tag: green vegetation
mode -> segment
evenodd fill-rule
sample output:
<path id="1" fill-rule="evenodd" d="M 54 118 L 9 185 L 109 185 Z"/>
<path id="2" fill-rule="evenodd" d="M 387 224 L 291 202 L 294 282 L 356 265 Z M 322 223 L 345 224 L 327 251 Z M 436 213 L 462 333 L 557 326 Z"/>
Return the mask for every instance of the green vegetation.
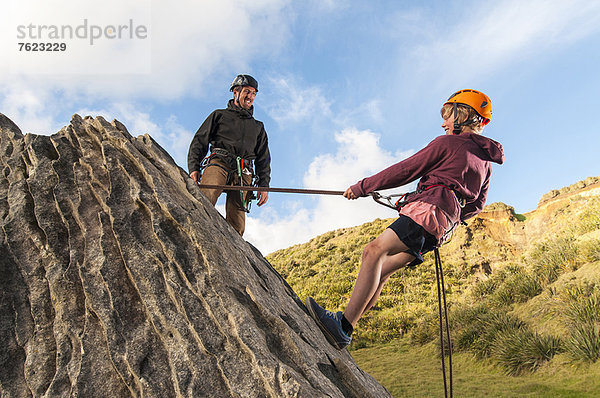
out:
<path id="1" fill-rule="evenodd" d="M 600 197 L 591 195 L 576 195 L 576 184 L 544 202 L 543 213 L 531 212 L 525 216 L 517 215 L 512 207 L 497 203 L 488 206 L 482 215 L 457 228 L 453 240 L 441 248 L 450 319 L 451 335 L 457 375 L 457 396 L 600 396 L 600 231 Z M 413 269 L 404 269 L 392 276 L 384 288 L 377 304 L 360 321 L 355 330 L 351 351 L 358 363 L 397 396 L 439 396 L 442 388 L 439 355 L 436 281 L 432 255 L 426 255 L 424 263 Z M 273 253 L 268 259 L 303 300 L 310 295 L 330 310 L 342 309 L 350 297 L 364 246 L 382 232 L 394 219 L 378 220 L 357 227 L 336 230 L 315 238 L 307 243 Z"/>
<path id="2" fill-rule="evenodd" d="M 453 389 L 455 397 L 470 398 L 490 397 L 499 398 L 527 397 L 534 398 L 590 398 L 600 396 L 600 362 L 592 363 L 572 363 L 562 354 L 555 356 L 553 361 L 544 363 L 535 373 L 525 373 L 517 377 L 505 375 L 502 369 L 489 360 L 482 360 L 467 352 L 453 354 Z M 389 343 L 351 352 L 358 365 L 386 387 L 394 397 L 428 398 L 444 396 L 441 365 L 436 346 L 432 344 L 421 346 L 411 346 L 407 338 Z"/>
<path id="3" fill-rule="evenodd" d="M 558 307 L 558 311 L 566 321 L 570 331 L 568 337 L 566 344 L 566 349 L 573 359 L 583 361 L 594 362 L 600 359 L 600 286 L 593 284 L 585 284 L 581 285 L 576 285 L 571 288 L 567 288 L 563 291 L 561 299 L 563 304 Z"/>

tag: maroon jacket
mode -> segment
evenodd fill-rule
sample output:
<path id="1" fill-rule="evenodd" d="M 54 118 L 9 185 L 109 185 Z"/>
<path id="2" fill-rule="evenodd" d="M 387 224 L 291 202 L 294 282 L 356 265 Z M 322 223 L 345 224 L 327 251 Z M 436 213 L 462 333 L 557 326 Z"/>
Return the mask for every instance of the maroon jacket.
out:
<path id="1" fill-rule="evenodd" d="M 490 162 L 502 164 L 505 159 L 501 144 L 489 138 L 473 133 L 464 133 L 459 135 L 445 135 L 437 137 L 424 148 L 412 156 L 372 176 L 363 179 L 350 188 L 357 197 L 365 196 L 371 192 L 401 186 L 421 178 L 417 186 L 417 193 L 410 195 L 408 201 L 420 201 L 432 204 L 446 212 L 453 224 L 474 216 L 481 212 L 486 200 L 492 168 Z M 453 189 L 467 204 L 461 209 L 453 192 L 443 186 L 432 187 L 419 193 L 418 191 L 436 184 L 442 184 Z"/>

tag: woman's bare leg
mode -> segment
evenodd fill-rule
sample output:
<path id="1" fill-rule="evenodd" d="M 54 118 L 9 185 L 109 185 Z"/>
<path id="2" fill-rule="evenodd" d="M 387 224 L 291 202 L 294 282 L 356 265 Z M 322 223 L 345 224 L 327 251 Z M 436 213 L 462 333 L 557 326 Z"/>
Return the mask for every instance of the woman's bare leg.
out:
<path id="1" fill-rule="evenodd" d="M 392 229 L 387 229 L 364 248 L 361 265 L 357 279 L 349 302 L 344 313 L 347 320 L 354 326 L 368 307 L 373 305 L 377 299 L 385 282 L 393 272 L 410 262 L 414 257 L 404 252 L 409 249 L 398 237 Z M 399 254 L 404 254 L 404 256 L 394 257 Z"/>
<path id="2" fill-rule="evenodd" d="M 414 256 L 406 252 L 402 252 L 392 256 L 389 256 L 384 262 L 382 266 L 381 278 L 377 289 L 375 293 L 363 311 L 360 316 L 361 317 L 371 308 L 374 306 L 378 299 L 385 284 L 391 275 L 393 275 L 395 272 L 411 263 L 415 258 Z"/>

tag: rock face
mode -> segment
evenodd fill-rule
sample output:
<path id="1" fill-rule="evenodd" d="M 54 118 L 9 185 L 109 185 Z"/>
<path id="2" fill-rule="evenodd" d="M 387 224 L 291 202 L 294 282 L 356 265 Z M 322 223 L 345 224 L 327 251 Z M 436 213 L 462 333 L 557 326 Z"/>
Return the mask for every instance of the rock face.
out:
<path id="1" fill-rule="evenodd" d="M 387 397 L 389 393 L 355 364 L 347 351 L 338 351 L 330 346 L 295 294 L 261 254 L 234 232 L 187 176 L 149 136 L 132 137 L 120 122 L 74 115 L 71 124 L 52 136 L 23 135 L 17 126 L 0 113 L 0 298 L 0 388 L 2 397 L 54 396 L 58 397 Z"/>

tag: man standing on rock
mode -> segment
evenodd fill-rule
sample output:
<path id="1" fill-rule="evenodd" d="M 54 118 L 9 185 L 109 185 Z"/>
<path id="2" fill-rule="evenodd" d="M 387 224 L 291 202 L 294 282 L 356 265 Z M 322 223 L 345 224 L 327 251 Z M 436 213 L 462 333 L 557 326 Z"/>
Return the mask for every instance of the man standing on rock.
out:
<path id="1" fill-rule="evenodd" d="M 252 76 L 241 74 L 234 79 L 230 87 L 233 97 L 229 101 L 226 109 L 219 109 L 212 112 L 199 128 L 192 140 L 188 155 L 188 167 L 191 177 L 196 183 L 210 185 L 256 185 L 260 187 L 269 187 L 270 179 L 270 155 L 267 136 L 263 123 L 253 118 L 253 103 L 258 90 L 258 83 Z M 244 191 L 226 191 L 226 221 L 242 236 L 245 229 L 245 215 L 251 195 Z M 222 189 L 201 189 L 213 206 L 223 191 Z M 265 204 L 268 199 L 268 192 L 257 191 L 258 206 Z M 206 156 L 210 145 L 210 155 Z"/>

